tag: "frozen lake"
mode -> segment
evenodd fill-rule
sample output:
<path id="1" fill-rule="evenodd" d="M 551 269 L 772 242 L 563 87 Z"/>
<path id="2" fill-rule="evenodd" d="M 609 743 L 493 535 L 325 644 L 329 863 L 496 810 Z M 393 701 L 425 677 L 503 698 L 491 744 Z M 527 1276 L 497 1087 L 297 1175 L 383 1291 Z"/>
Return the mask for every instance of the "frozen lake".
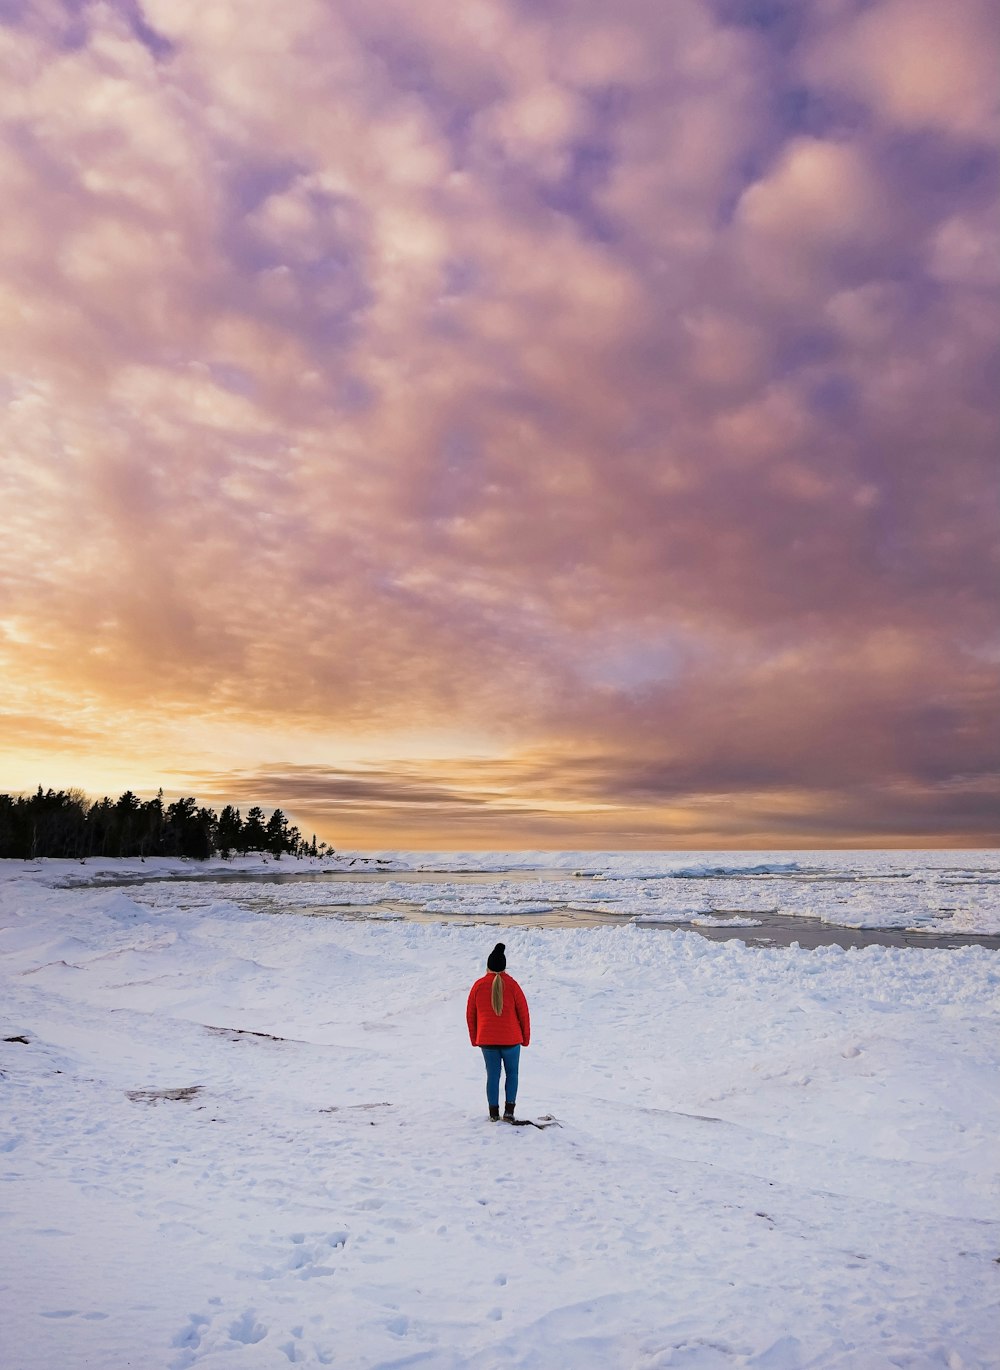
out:
<path id="1" fill-rule="evenodd" d="M 180 900 L 187 908 L 208 907 L 222 897 L 252 911 L 362 920 L 497 922 L 510 926 L 577 927 L 634 922 L 653 931 L 690 930 L 712 940 L 738 939 L 754 946 L 907 946 L 942 949 L 976 945 L 1000 950 L 1000 853 L 991 852 L 653 853 L 440 854 L 394 853 L 377 857 L 350 857 L 331 863 L 211 863 L 208 870 L 184 862 L 181 869 L 146 871 L 130 862 L 128 872 L 74 870 L 72 884 L 96 882 L 134 889 L 137 900 L 152 907 Z"/>

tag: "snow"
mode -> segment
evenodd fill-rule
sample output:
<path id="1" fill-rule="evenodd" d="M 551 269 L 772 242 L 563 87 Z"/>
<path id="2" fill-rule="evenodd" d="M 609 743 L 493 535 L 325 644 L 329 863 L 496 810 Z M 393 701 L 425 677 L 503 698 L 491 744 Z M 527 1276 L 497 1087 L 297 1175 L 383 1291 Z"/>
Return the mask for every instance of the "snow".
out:
<path id="1" fill-rule="evenodd" d="M 88 885 L 101 875 L 174 876 L 170 885 L 147 884 L 141 896 L 143 903 L 203 905 L 232 890 L 221 882 L 242 874 L 296 882 L 277 891 L 268 883 L 257 890 L 257 908 L 327 913 L 335 908 L 417 912 L 437 916 L 545 918 L 554 913 L 587 911 L 604 919 L 653 923 L 718 923 L 720 915 L 759 922 L 762 917 L 805 918 L 838 928 L 907 930 L 932 936 L 1000 936 L 1000 850 L 811 852 L 784 853 L 519 852 L 385 853 L 346 856 L 337 861 L 294 862 L 242 857 L 233 861 L 48 862 L 49 879 Z M 326 882 L 325 872 L 335 865 L 337 884 Z M 175 881 L 192 875 L 181 887 Z"/>
<path id="2" fill-rule="evenodd" d="M 191 863 L 0 863 L 1 1036 L 0 1057 L 0 1211 L 0 1342 L 4 1369 L 254 1370 L 293 1364 L 375 1367 L 680 1370 L 867 1370 L 996 1367 L 1000 1361 L 1000 1184 L 997 1173 L 1000 959 L 996 951 L 753 947 L 631 921 L 680 907 L 710 923 L 751 922 L 755 898 L 831 921 L 896 917 L 927 924 L 942 899 L 983 932 L 997 927 L 997 853 L 774 854 L 387 854 L 384 880 L 269 884 L 185 879 L 95 887 L 95 876 L 203 873 Z M 522 1054 L 520 1115 L 554 1114 L 562 1125 L 543 1131 L 487 1123 L 482 1061 L 465 1034 L 465 996 L 498 938 L 532 1006 L 533 1044 Z M 596 900 L 621 918 L 596 927 L 511 926 L 505 912 Z M 347 916 L 405 899 L 425 921 Z M 405 873 L 432 866 L 441 877 L 407 884 Z M 275 865 L 248 859 L 242 871 L 274 874 Z M 457 869 L 496 876 L 462 885 Z"/>
<path id="3" fill-rule="evenodd" d="M 729 917 L 719 916 L 712 917 L 696 916 L 690 920 L 694 926 L 715 927 L 725 926 L 732 927 L 762 927 L 762 920 L 734 915 Z"/>

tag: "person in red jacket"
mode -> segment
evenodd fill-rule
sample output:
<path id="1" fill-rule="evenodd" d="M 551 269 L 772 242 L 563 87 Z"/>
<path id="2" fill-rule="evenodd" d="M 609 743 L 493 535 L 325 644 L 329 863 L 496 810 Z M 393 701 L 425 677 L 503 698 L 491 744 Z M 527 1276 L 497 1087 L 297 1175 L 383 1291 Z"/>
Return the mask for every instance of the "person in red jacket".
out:
<path id="1" fill-rule="evenodd" d="M 506 973 L 505 943 L 497 943 L 487 961 L 488 973 L 473 984 L 467 1000 L 467 1024 L 472 1045 L 481 1047 L 486 1066 L 489 1115 L 491 1121 L 499 1120 L 499 1086 L 502 1065 L 505 1079 L 505 1120 L 513 1121 L 517 1090 L 520 1047 L 530 1043 L 530 1018 L 526 998 L 518 983 Z"/>

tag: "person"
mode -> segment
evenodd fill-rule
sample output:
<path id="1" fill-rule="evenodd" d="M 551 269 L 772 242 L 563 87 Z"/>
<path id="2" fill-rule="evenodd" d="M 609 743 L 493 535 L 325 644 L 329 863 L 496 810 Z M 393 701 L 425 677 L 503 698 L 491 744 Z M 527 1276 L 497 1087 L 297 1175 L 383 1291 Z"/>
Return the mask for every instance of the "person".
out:
<path id="1" fill-rule="evenodd" d="M 467 1000 L 467 1024 L 472 1045 L 481 1048 L 486 1067 L 489 1116 L 491 1121 L 499 1121 L 499 1091 L 501 1067 L 504 1073 L 505 1095 L 504 1119 L 513 1122 L 517 1091 L 520 1048 L 530 1044 L 530 1019 L 527 1001 L 521 987 L 506 971 L 505 943 L 498 943 L 488 957 L 486 974 L 473 984 Z"/>

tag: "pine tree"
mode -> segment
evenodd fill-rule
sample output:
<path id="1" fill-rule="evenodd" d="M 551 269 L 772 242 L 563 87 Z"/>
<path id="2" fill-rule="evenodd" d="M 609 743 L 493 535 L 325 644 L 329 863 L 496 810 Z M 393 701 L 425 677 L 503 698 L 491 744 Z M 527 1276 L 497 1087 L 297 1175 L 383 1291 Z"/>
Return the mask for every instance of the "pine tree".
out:
<path id="1" fill-rule="evenodd" d="M 242 852 L 264 852 L 267 848 L 267 836 L 264 824 L 264 812 L 259 806 L 253 806 L 248 812 L 243 828 L 242 847 Z"/>
<path id="2" fill-rule="evenodd" d="M 228 859 L 232 852 L 243 850 L 244 825 L 239 810 L 230 805 L 226 805 L 219 816 L 217 832 L 217 844 L 221 855 Z"/>
<path id="3" fill-rule="evenodd" d="M 265 831 L 266 835 L 266 849 L 278 859 L 285 852 L 292 850 L 292 843 L 288 820 L 280 809 L 275 809 L 267 823 Z"/>
<path id="4" fill-rule="evenodd" d="M 280 809 L 275 809 L 266 823 L 262 808 L 251 807 L 244 823 L 238 809 L 227 805 L 219 818 L 211 808 L 199 806 L 195 797 L 183 797 L 164 807 L 162 788 L 154 799 L 143 802 L 129 789 L 114 802 L 106 796 L 91 804 L 80 790 L 55 791 L 39 788 L 30 797 L 0 794 L 0 858 L 31 859 L 45 857 L 132 856 L 182 856 L 202 860 L 220 850 L 225 857 L 233 851 L 269 852 L 278 858 L 283 854 L 312 855 L 332 853 L 333 848 L 313 837 L 309 843 Z"/>

